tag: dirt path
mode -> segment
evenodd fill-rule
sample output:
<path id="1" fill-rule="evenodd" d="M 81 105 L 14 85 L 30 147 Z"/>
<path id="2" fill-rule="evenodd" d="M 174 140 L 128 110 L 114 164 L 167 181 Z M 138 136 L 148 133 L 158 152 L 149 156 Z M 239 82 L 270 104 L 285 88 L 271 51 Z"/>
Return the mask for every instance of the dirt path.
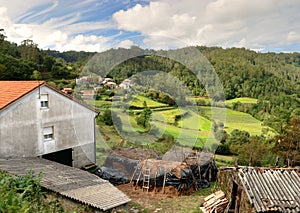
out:
<path id="1" fill-rule="evenodd" d="M 199 212 L 199 205 L 203 200 L 204 196 L 199 195 L 199 193 L 194 194 L 189 196 L 179 196 L 174 193 L 173 189 L 166 189 L 166 194 L 163 194 L 160 192 L 155 193 L 151 192 L 144 192 L 139 188 L 135 190 L 131 184 L 121 185 L 117 187 L 131 198 L 133 203 L 132 206 L 134 206 L 139 210 L 138 212 L 146 212 L 153 213 L 151 212 L 174 213 L 190 213 L 188 212 L 194 213 Z"/>

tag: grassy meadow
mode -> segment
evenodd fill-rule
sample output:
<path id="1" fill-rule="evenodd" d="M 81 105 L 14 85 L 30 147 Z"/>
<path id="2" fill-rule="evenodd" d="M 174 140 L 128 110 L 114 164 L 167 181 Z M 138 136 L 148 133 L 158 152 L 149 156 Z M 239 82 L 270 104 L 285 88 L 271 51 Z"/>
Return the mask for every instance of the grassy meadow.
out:
<path id="1" fill-rule="evenodd" d="M 103 126 L 99 127 L 100 136 L 99 137 L 101 142 L 97 142 L 97 149 L 106 151 L 113 147 L 120 145 L 120 141 L 125 137 L 125 141 L 135 142 L 135 144 L 144 145 L 151 144 L 165 133 L 173 136 L 176 142 L 184 146 L 195 147 L 201 148 L 206 144 L 211 144 L 216 143 L 216 141 L 211 130 L 212 126 L 212 118 L 216 119 L 225 115 L 226 119 L 224 126 L 225 131 L 230 134 L 235 129 L 244 130 L 248 132 L 252 135 L 260 135 L 264 132 L 263 129 L 265 128 L 260 121 L 254 118 L 250 114 L 232 110 L 228 108 L 222 108 L 206 106 L 198 106 L 198 112 L 190 110 L 189 108 L 179 109 L 174 107 L 170 107 L 167 105 L 139 95 L 135 97 L 127 103 L 140 109 L 124 111 L 115 107 L 112 109 L 116 111 L 122 122 L 122 131 L 121 136 L 113 127 Z M 135 117 L 144 105 L 144 101 L 146 102 L 148 107 L 151 108 L 152 112 L 150 121 L 151 127 L 150 131 L 148 132 L 136 123 Z M 87 103 L 100 110 L 111 107 L 111 102 L 102 100 L 89 100 Z M 238 102 L 245 103 L 254 103 L 258 100 L 250 98 L 239 98 L 227 101 L 227 105 Z M 97 154 L 97 158 L 100 162 L 104 157 L 103 154 Z M 271 136 L 275 135 L 272 131 L 267 133 Z M 104 140 L 106 146 L 101 145 Z M 221 161 L 226 163 L 225 159 Z"/>

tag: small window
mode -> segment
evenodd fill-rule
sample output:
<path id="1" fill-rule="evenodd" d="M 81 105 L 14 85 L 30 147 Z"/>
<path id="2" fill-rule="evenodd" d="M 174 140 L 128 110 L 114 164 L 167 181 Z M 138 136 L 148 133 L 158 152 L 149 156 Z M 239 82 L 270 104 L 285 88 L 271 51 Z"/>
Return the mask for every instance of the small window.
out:
<path id="1" fill-rule="evenodd" d="M 43 133 L 44 141 L 49 141 L 54 140 L 54 127 L 52 126 L 50 127 L 46 127 L 43 129 Z"/>
<path id="2" fill-rule="evenodd" d="M 41 108 L 48 108 L 49 107 L 48 94 L 41 94 L 40 98 L 41 104 Z"/>

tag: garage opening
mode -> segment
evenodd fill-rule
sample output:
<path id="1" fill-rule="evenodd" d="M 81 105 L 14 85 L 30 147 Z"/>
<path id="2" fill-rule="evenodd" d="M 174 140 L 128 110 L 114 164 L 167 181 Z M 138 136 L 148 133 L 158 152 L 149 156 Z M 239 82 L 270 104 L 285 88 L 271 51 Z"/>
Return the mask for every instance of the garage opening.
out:
<path id="1" fill-rule="evenodd" d="M 59 163 L 69 166 L 73 167 L 72 158 L 72 148 L 68 149 L 67 149 L 56 152 L 43 155 L 42 158 L 53 161 Z"/>

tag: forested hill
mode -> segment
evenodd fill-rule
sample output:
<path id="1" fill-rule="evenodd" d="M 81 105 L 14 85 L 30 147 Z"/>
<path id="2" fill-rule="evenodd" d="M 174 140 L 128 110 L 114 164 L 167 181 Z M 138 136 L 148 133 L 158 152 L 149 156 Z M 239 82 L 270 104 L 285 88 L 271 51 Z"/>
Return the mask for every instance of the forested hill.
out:
<path id="1" fill-rule="evenodd" d="M 224 49 L 217 47 L 208 47 L 198 46 L 199 51 L 210 61 L 217 73 L 223 85 L 226 99 L 230 99 L 244 96 L 256 98 L 262 98 L 266 100 L 284 95 L 289 95 L 300 96 L 300 53 L 259 53 L 242 48 L 236 48 Z M 95 53 L 70 51 L 61 53 L 57 51 L 39 49 L 37 44 L 30 40 L 25 40 L 19 45 L 7 41 L 3 30 L 0 30 L 0 80 L 45 78 L 45 80 L 66 79 L 73 79 L 81 73 L 83 67 L 86 63 Z M 194 95 L 205 95 L 205 89 L 186 67 L 179 63 L 171 60 L 167 58 L 159 57 L 154 54 L 146 57 L 140 57 L 131 59 L 122 64 L 116 66 L 110 74 L 119 82 L 126 78 L 130 77 L 138 72 L 151 69 L 162 70 L 169 72 L 177 77 L 184 82 L 191 90 Z M 48 74 L 40 76 L 38 70 Z M 107 55 L 111 53 L 113 58 L 113 50 L 108 50 Z M 150 53 L 156 52 L 152 50 L 149 50 Z"/>
<path id="2" fill-rule="evenodd" d="M 282 132 L 293 117 L 300 116 L 300 53 L 259 53 L 241 48 L 224 49 L 216 47 L 197 47 L 213 66 L 223 86 L 226 99 L 230 99 L 242 97 L 250 97 L 258 99 L 257 104 L 248 105 L 237 103 L 232 106 L 234 110 L 242 111 L 252 115 L 277 131 Z M 153 51 L 149 51 L 149 55 L 146 55 L 130 59 L 114 67 L 109 74 L 119 83 L 124 79 L 135 75 L 136 73 L 148 70 L 159 70 L 168 72 L 180 79 L 189 88 L 193 95 L 198 96 L 203 96 L 207 95 L 204 87 L 192 73 L 191 71 L 178 62 L 173 61 L 166 57 L 157 56 Z M 165 78 L 158 75 L 148 79 L 158 85 L 167 86 Z M 108 50 L 105 56 L 109 58 L 116 54 L 115 50 Z M 215 102 L 220 96 L 214 94 Z M 102 70 L 100 66 L 95 70 Z M 142 82 L 147 84 L 147 79 Z"/>
<path id="3" fill-rule="evenodd" d="M 38 44 L 29 39 L 22 41 L 20 45 L 7 41 L 4 30 L 0 28 L 0 80 L 24 80 L 41 78 L 45 80 L 74 79 L 79 75 L 83 66 L 95 53 L 87 52 L 78 52 L 74 51 L 60 52 L 52 50 L 42 50 L 38 48 Z M 39 72 L 43 74 L 40 76 Z"/>
<path id="4" fill-rule="evenodd" d="M 198 47 L 203 54 L 204 54 L 214 67 L 220 78 L 223 83 L 227 98 L 231 98 L 245 96 L 258 98 L 260 96 L 266 97 L 274 95 L 280 95 L 280 93 L 291 94 L 299 93 L 300 79 L 300 53 L 259 53 L 241 48 L 234 48 L 228 49 L 216 48 Z"/>
<path id="5" fill-rule="evenodd" d="M 223 85 L 226 99 L 242 97 L 248 97 L 268 99 L 282 95 L 288 95 L 299 94 L 300 80 L 300 53 L 282 53 L 278 54 L 272 53 L 259 53 L 241 48 L 224 49 L 215 47 L 197 47 L 213 66 Z M 110 75 L 117 80 L 120 81 L 142 71 L 149 70 L 162 70 L 170 73 L 174 75 L 184 82 L 191 90 L 194 95 L 205 95 L 205 90 L 202 84 L 201 86 L 194 75 L 185 67 L 181 64 L 173 61 L 169 59 L 153 55 L 143 57 L 133 58 L 115 67 Z"/>

